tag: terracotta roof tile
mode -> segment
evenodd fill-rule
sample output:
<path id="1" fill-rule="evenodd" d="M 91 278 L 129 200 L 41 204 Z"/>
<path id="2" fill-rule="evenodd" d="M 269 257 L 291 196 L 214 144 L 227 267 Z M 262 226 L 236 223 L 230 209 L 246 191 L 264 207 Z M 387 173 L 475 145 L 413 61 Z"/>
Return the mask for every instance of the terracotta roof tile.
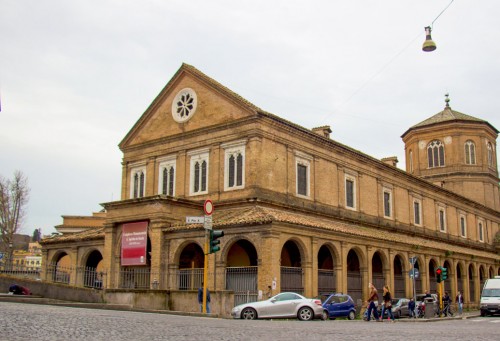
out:
<path id="1" fill-rule="evenodd" d="M 365 238 L 373 238 L 380 240 L 406 245 L 425 247 L 462 254 L 474 255 L 480 257 L 491 257 L 491 253 L 484 251 L 472 249 L 465 247 L 415 236 L 410 236 L 404 233 L 400 233 L 358 225 L 341 222 L 319 217 L 258 206 L 232 210 L 231 212 L 223 211 L 215 212 L 213 219 L 213 228 L 222 228 L 226 226 L 264 224 L 276 222 L 286 223 L 327 230 Z M 188 229 L 195 229 L 202 228 L 202 224 L 178 224 L 166 229 L 170 231 Z"/>

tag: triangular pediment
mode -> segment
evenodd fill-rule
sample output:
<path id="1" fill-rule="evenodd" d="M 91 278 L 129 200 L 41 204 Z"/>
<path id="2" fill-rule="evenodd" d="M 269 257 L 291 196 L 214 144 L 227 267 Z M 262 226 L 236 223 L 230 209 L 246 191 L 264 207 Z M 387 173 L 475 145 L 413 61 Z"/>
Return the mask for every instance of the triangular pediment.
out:
<path id="1" fill-rule="evenodd" d="M 143 114 L 119 145 L 122 150 L 128 147 L 158 140 L 162 138 L 233 121 L 252 115 L 261 110 L 243 98 L 188 64 L 183 64 Z"/>

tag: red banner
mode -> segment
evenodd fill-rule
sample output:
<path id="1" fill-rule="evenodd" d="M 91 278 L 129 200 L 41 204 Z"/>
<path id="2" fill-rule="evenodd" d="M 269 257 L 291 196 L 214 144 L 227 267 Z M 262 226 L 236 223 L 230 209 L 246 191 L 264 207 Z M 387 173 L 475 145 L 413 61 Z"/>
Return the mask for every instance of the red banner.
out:
<path id="1" fill-rule="evenodd" d="M 122 234 L 121 257 L 121 266 L 146 265 L 147 237 L 147 233 L 148 221 L 143 221 L 141 222 L 128 223 L 122 225 Z"/>

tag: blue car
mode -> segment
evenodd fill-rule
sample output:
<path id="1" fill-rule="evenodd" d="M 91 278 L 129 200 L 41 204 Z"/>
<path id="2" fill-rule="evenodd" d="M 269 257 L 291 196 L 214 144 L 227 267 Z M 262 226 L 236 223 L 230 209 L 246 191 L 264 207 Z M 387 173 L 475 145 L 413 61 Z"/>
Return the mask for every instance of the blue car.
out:
<path id="1" fill-rule="evenodd" d="M 325 313 L 329 319 L 333 319 L 341 317 L 346 317 L 350 320 L 354 320 L 356 316 L 356 307 L 354 302 L 350 296 L 346 294 L 334 293 L 335 294 L 321 295 L 322 303 L 323 308 Z"/>

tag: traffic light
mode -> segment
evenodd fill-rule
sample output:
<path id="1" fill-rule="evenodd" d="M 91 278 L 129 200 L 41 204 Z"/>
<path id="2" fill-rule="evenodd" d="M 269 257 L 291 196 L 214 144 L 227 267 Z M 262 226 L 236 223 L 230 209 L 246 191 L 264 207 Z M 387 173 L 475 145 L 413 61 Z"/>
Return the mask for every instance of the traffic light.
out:
<path id="1" fill-rule="evenodd" d="M 224 236 L 224 232 L 221 230 L 210 230 L 209 252 L 210 253 L 214 253 L 220 250 L 220 245 L 219 247 L 220 241 L 218 239 Z"/>
<path id="2" fill-rule="evenodd" d="M 446 280 L 448 276 L 447 275 L 447 268 L 441 267 L 442 272 L 441 277 L 442 281 Z"/>
<path id="3" fill-rule="evenodd" d="M 442 269 L 443 269 L 442 267 L 438 267 L 435 272 L 436 274 L 436 279 L 437 283 L 439 283 L 443 280 L 442 276 L 443 272 Z"/>

